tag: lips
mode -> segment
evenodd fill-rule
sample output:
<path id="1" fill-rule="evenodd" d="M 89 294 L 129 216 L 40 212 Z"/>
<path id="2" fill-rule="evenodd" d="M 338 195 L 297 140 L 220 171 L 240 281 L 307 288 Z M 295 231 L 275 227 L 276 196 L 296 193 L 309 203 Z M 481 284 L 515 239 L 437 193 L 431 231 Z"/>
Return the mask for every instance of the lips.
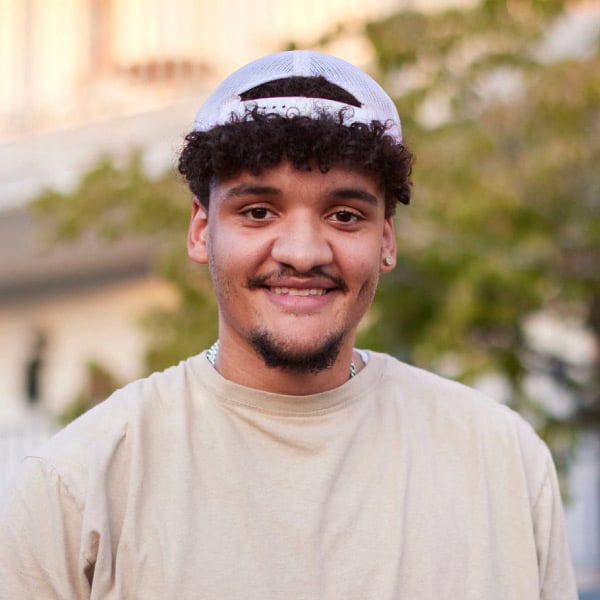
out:
<path id="1" fill-rule="evenodd" d="M 279 295 L 300 296 L 322 296 L 326 294 L 330 290 L 322 288 L 303 288 L 281 287 L 269 287 L 270 291 L 274 293 Z"/>
<path id="2" fill-rule="evenodd" d="M 295 314 L 314 314 L 330 303 L 338 292 L 344 291 L 345 285 L 342 281 L 335 277 L 321 273 L 302 274 L 286 272 L 276 272 L 250 280 L 248 288 L 257 290 L 261 289 L 267 292 L 270 300 L 275 305 L 287 311 L 291 311 Z"/>
<path id="3" fill-rule="evenodd" d="M 320 269 L 316 269 L 308 273 L 302 274 L 288 270 L 284 270 L 267 274 L 249 279 L 248 284 L 248 289 L 266 289 L 270 292 L 278 296 L 289 296 L 318 297 L 323 296 L 333 291 L 347 292 L 348 289 L 344 281 L 339 277 L 324 272 Z"/>
<path id="4" fill-rule="evenodd" d="M 290 282 L 278 282 L 273 285 L 264 285 L 260 288 L 266 292 L 266 296 L 272 304 L 280 309 L 285 313 L 290 313 L 296 316 L 305 315 L 312 315 L 319 314 L 324 307 L 330 305 L 336 298 L 339 288 L 330 285 L 326 287 L 324 282 L 298 283 L 293 284 Z"/>

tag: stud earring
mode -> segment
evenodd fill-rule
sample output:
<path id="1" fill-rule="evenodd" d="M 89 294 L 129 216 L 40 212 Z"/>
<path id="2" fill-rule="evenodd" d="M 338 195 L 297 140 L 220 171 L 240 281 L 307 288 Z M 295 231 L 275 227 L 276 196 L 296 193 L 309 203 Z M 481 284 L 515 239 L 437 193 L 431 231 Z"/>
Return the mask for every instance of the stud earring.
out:
<path id="1" fill-rule="evenodd" d="M 388 256 L 384 258 L 384 261 L 383 261 L 386 266 L 391 266 L 393 263 L 393 258 L 390 256 Z"/>

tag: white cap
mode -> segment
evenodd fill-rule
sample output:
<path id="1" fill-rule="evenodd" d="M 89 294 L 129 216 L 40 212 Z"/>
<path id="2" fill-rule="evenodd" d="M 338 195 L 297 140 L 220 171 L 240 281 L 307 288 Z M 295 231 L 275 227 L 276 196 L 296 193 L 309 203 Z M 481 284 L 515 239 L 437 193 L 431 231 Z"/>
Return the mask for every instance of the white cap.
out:
<path id="1" fill-rule="evenodd" d="M 244 116 L 255 107 L 266 113 L 275 113 L 284 116 L 300 115 L 315 118 L 324 112 L 338 116 L 340 109 L 344 109 L 344 125 L 356 122 L 370 124 L 374 119 L 388 126 L 387 134 L 400 143 L 402 139 L 401 122 L 396 108 L 392 100 L 379 84 L 363 71 L 341 59 L 320 52 L 308 50 L 295 50 L 267 55 L 243 66 L 224 80 L 207 99 L 196 115 L 194 126 L 195 131 L 207 131 L 216 126 L 228 123 L 232 115 Z M 294 76 L 314 77 L 322 76 L 330 82 L 344 89 L 360 102 L 360 107 L 327 99 L 299 97 L 285 97 L 242 100 L 240 95 L 257 86 L 275 80 Z"/>

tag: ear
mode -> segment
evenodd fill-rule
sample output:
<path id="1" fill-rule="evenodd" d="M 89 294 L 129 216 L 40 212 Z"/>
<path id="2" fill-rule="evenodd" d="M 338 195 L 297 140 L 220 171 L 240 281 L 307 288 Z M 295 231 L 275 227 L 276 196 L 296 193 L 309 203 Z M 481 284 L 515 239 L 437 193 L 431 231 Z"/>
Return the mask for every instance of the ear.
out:
<path id="1" fill-rule="evenodd" d="M 381 251 L 381 261 L 380 272 L 389 272 L 395 267 L 396 261 L 396 254 L 397 250 L 394 226 L 392 217 L 385 218 L 383 233 Z"/>
<path id="2" fill-rule="evenodd" d="M 200 264 L 206 264 L 208 261 L 207 242 L 208 232 L 208 213 L 206 208 L 199 202 L 197 198 L 194 198 L 191 219 L 188 231 L 187 245 L 188 255 L 192 260 Z"/>

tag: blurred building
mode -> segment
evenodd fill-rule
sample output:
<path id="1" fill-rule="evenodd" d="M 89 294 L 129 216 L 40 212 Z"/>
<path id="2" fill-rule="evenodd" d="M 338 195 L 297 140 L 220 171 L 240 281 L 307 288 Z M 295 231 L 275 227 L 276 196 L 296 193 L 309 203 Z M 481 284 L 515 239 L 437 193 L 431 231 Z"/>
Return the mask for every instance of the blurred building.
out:
<path id="1" fill-rule="evenodd" d="M 162 0 L 0 0 L 0 131 L 6 136 L 55 126 L 156 108 L 179 98 L 197 95 L 211 86 L 218 77 L 254 57 L 294 43 L 311 43 L 338 24 L 353 23 L 365 18 L 378 16 L 406 4 L 400 0 L 306 0 L 302 3 L 271 0 L 222 0 L 218 2 L 199 0 L 180 0 L 176 3 Z"/>
<path id="2" fill-rule="evenodd" d="M 294 45 L 309 46 L 336 30 L 345 30 L 328 49 L 368 70 L 373 57 L 360 32 L 360 22 L 403 8 L 434 8 L 450 4 L 472 4 L 475 0 L 252 0 L 177 0 L 0 0 L 0 257 L 0 494 L 24 453 L 56 429 L 55 418 L 89 384 L 89 364 L 100 365 L 122 382 L 136 378 L 143 370 L 144 339 L 138 321 L 147 308 L 176 302 L 173 290 L 152 275 L 153 246 L 146 240 L 127 241 L 109 247 L 89 237 L 71 246 L 49 247 L 26 206 L 45 186 L 68 190 L 103 153 L 122 159 L 134 148 L 143 148 L 145 165 L 149 173 L 158 173 L 171 166 L 202 99 L 226 73 L 257 56 Z M 569 514 L 576 560 L 591 584 L 600 576 L 600 514 L 599 445 L 592 439 L 583 449 L 572 475 L 579 494 Z M 586 2 L 587 7 L 599 7 L 599 2 Z M 579 20 L 580 32 L 589 26 Z"/>

